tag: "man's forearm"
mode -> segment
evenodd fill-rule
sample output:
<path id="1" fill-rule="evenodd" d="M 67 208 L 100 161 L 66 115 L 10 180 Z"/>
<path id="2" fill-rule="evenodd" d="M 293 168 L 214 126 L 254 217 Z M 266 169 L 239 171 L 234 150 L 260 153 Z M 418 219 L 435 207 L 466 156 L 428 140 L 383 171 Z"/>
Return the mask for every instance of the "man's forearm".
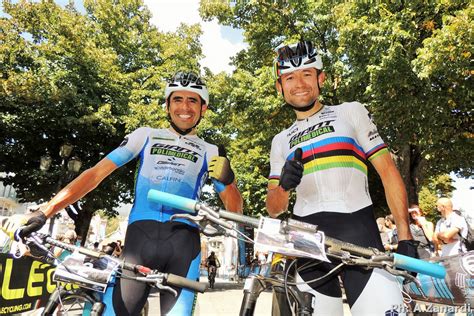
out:
<path id="1" fill-rule="evenodd" d="M 115 164 L 108 159 L 105 158 L 92 168 L 87 170 L 82 173 L 64 188 L 51 200 L 40 210 L 49 218 L 69 205 L 75 202 L 97 187 L 102 181 L 106 177 L 117 168 Z"/>
<path id="2" fill-rule="evenodd" d="M 425 235 L 428 240 L 428 241 L 433 242 L 434 229 L 433 225 L 427 222 L 427 223 L 421 225 L 421 227 Z"/>
<path id="3" fill-rule="evenodd" d="M 406 189 L 400 174 L 389 154 L 388 153 L 374 159 L 372 163 L 379 174 L 384 187 L 387 203 L 394 218 L 398 233 L 399 240 L 408 240 L 413 238 L 409 228 L 408 200 L 407 199 Z"/>
<path id="4" fill-rule="evenodd" d="M 388 185 L 384 185 L 387 202 L 395 221 L 396 226 L 399 240 L 407 240 L 414 239 L 409 228 L 409 218 L 406 192 L 401 177 L 399 181 L 393 181 Z"/>
<path id="5" fill-rule="evenodd" d="M 243 210 L 243 200 L 239 191 L 235 183 L 236 182 L 234 182 L 229 185 L 226 186 L 224 190 L 220 193 L 220 197 L 223 203 L 226 210 L 242 214 Z"/>
<path id="6" fill-rule="evenodd" d="M 267 211 L 271 217 L 276 217 L 282 213 L 287 210 L 289 201 L 289 192 L 285 191 L 279 185 L 274 187 L 269 187 L 267 194 L 266 205 Z"/>

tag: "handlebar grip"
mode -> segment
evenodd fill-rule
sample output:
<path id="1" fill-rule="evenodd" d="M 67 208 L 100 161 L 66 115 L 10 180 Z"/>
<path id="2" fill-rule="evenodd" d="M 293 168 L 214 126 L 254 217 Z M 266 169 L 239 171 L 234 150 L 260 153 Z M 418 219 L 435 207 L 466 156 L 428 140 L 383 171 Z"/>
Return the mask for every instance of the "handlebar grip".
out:
<path id="1" fill-rule="evenodd" d="M 424 274 L 435 278 L 444 279 L 446 275 L 446 268 L 439 264 L 426 261 L 395 253 L 393 254 L 394 260 L 394 266 L 398 268 L 404 269 L 409 271 Z"/>
<path id="2" fill-rule="evenodd" d="M 195 213 L 198 202 L 194 200 L 176 195 L 156 190 L 150 189 L 146 198 L 150 201 L 166 205 L 170 207 L 183 210 L 189 213 Z"/>
<path id="3" fill-rule="evenodd" d="M 166 279 L 168 284 L 190 289 L 202 293 L 204 293 L 207 288 L 207 284 L 191 280 L 174 274 L 168 274 Z"/>
<path id="4" fill-rule="evenodd" d="M 257 218 L 252 217 L 237 213 L 223 210 L 219 210 L 219 214 L 221 218 L 233 221 L 249 226 L 256 228 L 258 228 L 260 220 Z"/>

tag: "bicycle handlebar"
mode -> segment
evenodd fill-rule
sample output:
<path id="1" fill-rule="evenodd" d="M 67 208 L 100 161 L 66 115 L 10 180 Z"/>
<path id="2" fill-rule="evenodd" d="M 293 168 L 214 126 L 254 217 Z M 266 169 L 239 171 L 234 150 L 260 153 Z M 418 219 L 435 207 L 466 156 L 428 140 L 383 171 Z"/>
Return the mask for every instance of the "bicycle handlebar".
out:
<path id="1" fill-rule="evenodd" d="M 438 264 L 394 253 L 392 256 L 384 256 L 391 260 L 394 267 L 409 271 L 428 275 L 437 278 L 444 279 L 446 274 L 445 268 Z M 150 190 L 147 199 L 155 203 L 159 203 L 191 213 L 195 213 L 201 209 L 214 211 L 203 203 L 187 198 L 164 192 L 156 190 Z M 336 252 L 341 251 L 346 251 L 351 254 L 370 259 L 381 252 L 374 248 L 369 248 L 356 245 L 326 236 L 325 241 L 325 246 Z M 257 228 L 259 224 L 259 220 L 255 218 L 219 209 L 218 214 L 220 218 L 226 219 Z"/>
<path id="2" fill-rule="evenodd" d="M 138 264 L 133 264 L 110 256 L 101 252 L 82 247 L 76 246 L 59 241 L 49 236 L 45 236 L 44 241 L 52 245 L 62 248 L 71 252 L 77 251 L 81 254 L 97 259 L 105 257 L 110 258 L 108 259 L 119 261 L 122 268 L 129 271 L 138 272 L 146 275 L 155 273 L 152 269 Z M 207 284 L 188 279 L 174 274 L 168 273 L 162 273 L 163 277 L 167 284 L 174 285 L 178 287 L 182 287 L 187 288 L 202 293 L 207 289 Z"/>
<path id="3" fill-rule="evenodd" d="M 95 259 L 106 258 L 118 262 L 120 267 L 124 269 L 145 275 L 151 275 L 156 274 L 160 275 L 167 284 L 190 289 L 202 293 L 207 289 L 207 284 L 192 280 L 170 273 L 161 273 L 144 266 L 127 262 L 98 251 L 79 246 L 72 245 L 55 239 L 47 235 L 38 233 L 33 233 L 29 236 L 25 237 L 26 243 L 29 244 L 33 244 L 40 249 L 42 252 L 49 253 L 49 250 L 42 244 L 49 244 L 66 250 L 72 253 L 76 252 Z M 87 278 L 93 281 L 103 283 L 107 282 L 107 275 L 104 275 L 101 270 L 94 269 L 94 271 L 89 271 Z M 145 280 L 142 278 L 136 278 L 140 280 Z"/>

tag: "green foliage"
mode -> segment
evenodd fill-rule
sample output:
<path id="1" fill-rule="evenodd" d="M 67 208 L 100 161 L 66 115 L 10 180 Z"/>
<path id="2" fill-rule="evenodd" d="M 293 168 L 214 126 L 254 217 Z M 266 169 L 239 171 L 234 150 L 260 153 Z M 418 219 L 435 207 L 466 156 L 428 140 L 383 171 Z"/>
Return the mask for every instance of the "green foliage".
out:
<path id="1" fill-rule="evenodd" d="M 381 1 L 377 2 L 316 0 L 262 1 L 223 1 L 201 0 L 200 11 L 204 19 L 216 18 L 223 24 L 242 29 L 249 47 L 236 55 L 233 61 L 237 68 L 233 75 L 205 73 L 211 96 L 209 107 L 198 133 L 210 142 L 225 145 L 245 201 L 245 214 L 264 213 L 271 138 L 294 122 L 294 113 L 276 93 L 271 75 L 271 65 L 276 45 L 300 39 L 313 39 L 322 50 L 327 78 L 323 88 L 322 102 L 329 105 L 356 100 L 366 103 L 373 114 L 380 131 L 394 153 L 409 192 L 410 201 L 430 207 L 431 199 L 441 187 L 445 194 L 452 188 L 430 180 L 452 171 L 464 175 L 472 175 L 473 138 L 472 99 L 473 4 L 467 1 Z M 3 0 L 6 17 L 0 18 L 0 82 L 0 172 L 9 172 L 1 181 L 14 185 L 22 201 L 48 200 L 54 193 L 63 173 L 57 151 L 66 140 L 72 143 L 85 168 L 89 168 L 117 146 L 125 134 L 140 126 L 162 127 L 167 125 L 166 114 L 162 108 L 165 80 L 178 69 L 198 71 L 202 54 L 199 38 L 201 31 L 198 25 L 182 25 L 175 33 L 160 33 L 150 22 L 150 13 L 140 0 L 85 0 L 86 15 L 82 15 L 70 5 L 63 9 L 52 1 L 31 2 L 23 0 L 15 4 Z M 115 173 L 84 200 L 89 213 L 104 208 L 109 215 L 119 202 L 130 200 L 135 165 L 131 163 Z M 374 203 L 379 214 L 387 212 L 383 190 L 372 169 L 369 179 Z M 47 153 L 54 157 L 53 165 L 46 174 L 38 170 L 40 156 Z M 206 192 L 211 200 L 216 196 Z"/>
<path id="2" fill-rule="evenodd" d="M 291 110 L 281 106 L 282 101 L 276 94 L 269 72 L 276 45 L 300 39 L 312 39 L 323 52 L 324 69 L 327 74 L 322 100 L 326 105 L 356 100 L 366 103 L 372 113 L 381 133 L 393 152 L 408 190 L 410 202 L 417 202 L 421 185 L 428 184 L 431 177 L 453 171 L 465 175 L 472 175 L 473 138 L 472 123 L 472 71 L 470 67 L 472 48 L 472 4 L 467 1 L 426 2 L 417 0 L 408 2 L 392 1 L 371 2 L 355 1 L 302 0 L 280 1 L 246 1 L 226 2 L 207 0 L 201 2 L 200 11 L 204 19 L 216 18 L 223 24 L 242 29 L 249 48 L 238 53 L 234 60 L 237 69 L 228 80 L 234 89 L 227 93 L 226 101 L 239 115 L 222 115 L 226 128 L 233 131 L 232 146 L 236 148 L 238 162 L 233 161 L 244 183 L 242 188 L 248 213 L 262 212 L 264 208 L 265 184 L 263 177 L 268 174 L 268 158 L 271 139 L 277 133 L 291 124 L 294 118 Z M 388 212 L 381 184 L 371 173 L 369 177 L 374 204 L 379 213 Z"/>
<path id="3" fill-rule="evenodd" d="M 58 152 L 61 145 L 67 141 L 75 146 L 73 154 L 82 160 L 84 169 L 91 167 L 117 146 L 128 132 L 142 125 L 159 126 L 166 124 L 165 114 L 160 105 L 163 101 L 164 79 L 170 76 L 179 68 L 196 70 L 198 61 L 202 54 L 198 37 L 201 33 L 199 26 L 183 26 L 175 33 L 160 33 L 150 22 L 150 13 L 141 0 L 119 0 L 115 1 L 89 0 L 84 1 L 87 13 L 82 15 L 70 5 L 63 9 L 52 1 L 31 2 L 23 0 L 14 4 L 10 1 L 4 0 L 3 5 L 6 16 L 1 18 L 0 47 L 0 100 L 0 172 L 6 172 L 1 181 L 14 186 L 21 201 L 28 202 L 49 200 L 58 189 L 58 184 L 62 186 L 73 177 L 65 173 Z M 110 216 L 117 213 L 113 210 L 119 203 L 131 201 L 135 166 L 132 162 L 119 170 L 83 199 L 84 216 L 76 224 L 78 232 L 87 228 L 92 213 L 98 209 L 104 209 Z M 39 170 L 40 156 L 50 154 L 54 160 L 51 167 L 46 173 Z"/>
<path id="4" fill-rule="evenodd" d="M 430 178 L 428 184 L 422 187 L 419 194 L 419 204 L 420 208 L 424 211 L 428 218 L 435 223 L 440 218 L 440 214 L 436 208 L 436 204 L 437 200 L 441 197 L 445 197 L 452 198 L 452 192 L 454 189 L 453 185 L 453 181 L 449 175 L 445 174 L 443 175 L 437 176 Z"/>

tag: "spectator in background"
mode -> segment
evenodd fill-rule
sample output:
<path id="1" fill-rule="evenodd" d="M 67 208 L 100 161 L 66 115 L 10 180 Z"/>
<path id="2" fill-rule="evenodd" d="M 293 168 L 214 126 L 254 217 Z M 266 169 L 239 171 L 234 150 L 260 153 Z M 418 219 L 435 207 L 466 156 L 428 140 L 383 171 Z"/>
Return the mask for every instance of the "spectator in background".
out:
<path id="1" fill-rule="evenodd" d="M 115 244 L 116 244 L 115 251 L 114 249 L 113 256 L 118 257 L 120 257 L 122 253 L 122 244 L 121 240 L 117 240 Z"/>
<path id="2" fill-rule="evenodd" d="M 72 244 L 70 245 L 75 245 L 77 239 L 77 235 L 75 231 L 72 229 L 70 229 L 64 233 L 64 235 L 57 239 L 65 243 Z M 55 247 L 54 254 L 55 256 L 58 260 L 62 261 L 68 256 L 72 253 L 68 251 L 58 247 Z"/>
<path id="3" fill-rule="evenodd" d="M 94 242 L 93 246 L 93 250 L 95 251 L 99 251 L 99 242 Z"/>
<path id="4" fill-rule="evenodd" d="M 385 248 L 385 245 L 390 243 L 390 240 L 388 230 L 386 226 L 385 225 L 385 219 L 384 217 L 380 217 L 376 219 L 376 220 L 380 235 L 382 242 Z"/>
<path id="5" fill-rule="evenodd" d="M 258 253 L 256 253 L 254 258 L 251 260 L 250 265 L 250 272 L 254 274 L 258 274 L 260 271 L 260 267 L 258 257 Z"/>
<path id="6" fill-rule="evenodd" d="M 388 238 L 388 240 L 387 244 L 384 244 L 385 251 L 386 250 L 391 251 L 395 251 L 397 250 L 398 242 L 398 236 L 397 229 L 395 224 L 394 217 L 390 214 L 385 217 L 385 225 Z"/>
<path id="7" fill-rule="evenodd" d="M 426 219 L 423 214 L 418 205 L 412 204 L 409 209 L 410 217 L 410 229 L 413 236 L 416 241 L 419 241 L 418 250 L 419 255 L 421 259 L 427 259 L 433 256 L 435 248 L 433 241 L 434 228 L 434 224 Z"/>
<path id="8" fill-rule="evenodd" d="M 437 201 L 437 208 L 441 215 L 441 219 L 437 222 L 433 239 L 434 243 L 441 245 L 441 256 L 446 256 L 455 255 L 466 251 L 466 250 L 461 237 L 466 238 L 468 229 L 467 224 L 464 218 L 453 211 L 453 206 L 452 202 L 449 198 L 443 197 Z"/>
<path id="9" fill-rule="evenodd" d="M 101 257 L 103 258 L 97 259 L 92 261 L 93 267 L 97 269 L 104 270 L 106 269 L 109 261 L 109 259 L 105 257 Z M 112 255 L 115 249 L 115 245 L 111 244 L 109 244 L 104 246 L 103 245 L 102 252 L 103 252 L 108 255 Z"/>

